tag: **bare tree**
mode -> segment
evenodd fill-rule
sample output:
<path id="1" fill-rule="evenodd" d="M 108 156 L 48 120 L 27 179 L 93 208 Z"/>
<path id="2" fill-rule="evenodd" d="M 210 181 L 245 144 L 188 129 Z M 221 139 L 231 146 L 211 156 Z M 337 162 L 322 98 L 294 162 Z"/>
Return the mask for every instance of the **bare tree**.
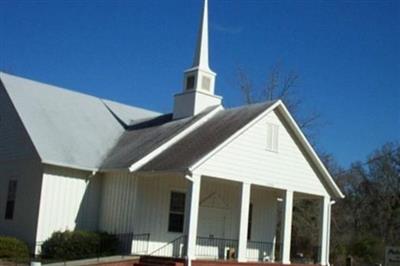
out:
<path id="1" fill-rule="evenodd" d="M 254 84 L 248 73 L 241 67 L 237 68 L 235 77 L 236 81 L 235 84 L 241 92 L 245 103 L 250 104 L 265 101 L 270 101 L 279 99 L 282 100 L 288 109 L 297 121 L 301 129 L 302 129 L 306 132 L 308 136 L 313 135 L 316 128 L 320 124 L 321 120 L 320 114 L 316 112 L 305 113 L 301 111 L 302 103 L 301 97 L 299 97 L 296 90 L 298 87 L 300 80 L 299 74 L 295 71 L 284 71 L 281 63 L 279 62 L 274 64 L 268 72 L 263 86 L 259 87 L 254 86 Z"/>

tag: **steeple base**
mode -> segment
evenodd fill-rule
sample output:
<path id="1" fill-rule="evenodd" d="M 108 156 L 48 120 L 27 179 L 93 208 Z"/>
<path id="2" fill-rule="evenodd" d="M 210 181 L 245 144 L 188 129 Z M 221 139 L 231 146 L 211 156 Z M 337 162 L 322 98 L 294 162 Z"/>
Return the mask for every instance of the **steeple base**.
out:
<path id="1" fill-rule="evenodd" d="M 175 95 L 174 103 L 174 107 L 173 118 L 178 119 L 193 116 L 198 114 L 203 111 L 208 107 L 221 105 L 222 101 L 222 97 L 213 95 L 199 91 L 193 90 L 194 91 L 189 91 Z"/>

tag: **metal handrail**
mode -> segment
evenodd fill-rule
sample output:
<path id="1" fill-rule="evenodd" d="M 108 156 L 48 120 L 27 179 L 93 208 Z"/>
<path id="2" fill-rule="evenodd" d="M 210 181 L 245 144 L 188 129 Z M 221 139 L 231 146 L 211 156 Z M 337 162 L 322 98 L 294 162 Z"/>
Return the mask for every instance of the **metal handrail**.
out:
<path id="1" fill-rule="evenodd" d="M 184 253 L 184 249 L 186 241 L 186 235 L 181 235 L 162 246 L 151 252 L 149 255 L 161 256 L 174 257 L 179 258 L 183 257 Z"/>
<path id="2" fill-rule="evenodd" d="M 273 255 L 274 257 L 274 244 L 273 242 L 255 241 L 249 240 L 247 243 L 246 257 L 250 260 L 263 261 L 270 261 L 274 260 Z"/>
<path id="3" fill-rule="evenodd" d="M 148 252 L 150 236 L 150 233 L 142 233 L 140 234 L 133 234 L 132 237 L 131 241 L 132 245 L 131 250 L 131 254 L 147 254 Z"/>
<path id="4" fill-rule="evenodd" d="M 195 253 L 197 257 L 212 259 L 222 259 L 235 258 L 236 254 L 235 253 L 238 247 L 238 239 L 213 238 L 215 237 L 197 237 L 196 244 L 196 249 Z"/>

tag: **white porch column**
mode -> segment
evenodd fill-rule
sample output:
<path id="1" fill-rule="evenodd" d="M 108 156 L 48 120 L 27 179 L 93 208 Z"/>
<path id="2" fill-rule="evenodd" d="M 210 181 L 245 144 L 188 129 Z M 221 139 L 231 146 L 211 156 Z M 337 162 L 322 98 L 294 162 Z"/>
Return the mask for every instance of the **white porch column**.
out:
<path id="1" fill-rule="evenodd" d="M 246 257 L 247 249 L 247 238 L 248 230 L 249 208 L 250 202 L 251 184 L 249 183 L 242 183 L 241 194 L 240 222 L 239 235 L 238 249 L 237 256 L 238 262 L 246 262 L 247 260 L 247 255 Z"/>
<path id="2" fill-rule="evenodd" d="M 325 196 L 321 201 L 321 207 L 320 212 L 321 216 L 320 231 L 320 249 L 319 260 L 321 266 L 329 265 L 329 241 L 330 219 L 330 198 L 329 196 Z"/>
<path id="3" fill-rule="evenodd" d="M 186 249 L 186 254 L 188 261 L 189 265 L 191 265 L 191 260 L 195 259 L 195 253 L 197 234 L 198 217 L 199 207 L 200 190 L 201 180 L 201 175 L 193 175 L 192 180 L 189 185 L 188 190 L 186 201 L 186 210 L 187 216 L 185 220 L 185 232 L 187 236 Z"/>
<path id="4" fill-rule="evenodd" d="M 281 231 L 282 235 L 281 239 L 283 243 L 282 244 L 282 263 L 285 264 L 290 264 L 290 257 L 291 239 L 292 223 L 293 201 L 293 191 L 287 190 L 284 193 L 283 211 L 282 213 L 283 215 L 282 220 Z"/>
<path id="5" fill-rule="evenodd" d="M 331 225 L 331 215 L 332 205 L 335 203 L 331 201 L 330 200 L 328 211 L 328 227 L 327 242 L 327 246 L 326 250 L 327 254 L 327 265 L 330 265 L 330 247 Z"/>

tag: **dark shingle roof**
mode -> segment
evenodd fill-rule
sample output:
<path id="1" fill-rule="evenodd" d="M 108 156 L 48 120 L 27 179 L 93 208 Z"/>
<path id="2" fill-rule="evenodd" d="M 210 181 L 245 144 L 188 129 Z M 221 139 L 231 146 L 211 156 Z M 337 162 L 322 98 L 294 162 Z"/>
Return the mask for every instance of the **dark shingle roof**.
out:
<path id="1" fill-rule="evenodd" d="M 217 113 L 209 120 L 157 156 L 140 168 L 140 171 L 152 171 L 175 170 L 186 170 L 203 157 L 216 148 L 236 132 L 242 128 L 271 106 L 274 102 L 273 101 L 245 106 L 237 108 L 222 110 Z"/>
<path id="2" fill-rule="evenodd" d="M 216 106 L 205 109 L 205 111 L 196 116 L 177 120 L 172 120 L 172 115 L 170 114 L 165 115 L 128 127 L 119 140 L 116 146 L 109 152 L 107 157 L 103 162 L 101 169 L 105 170 L 130 168 L 129 167 L 133 164 L 160 146 L 164 144 L 172 138 L 198 121 L 207 114 L 216 108 Z"/>

